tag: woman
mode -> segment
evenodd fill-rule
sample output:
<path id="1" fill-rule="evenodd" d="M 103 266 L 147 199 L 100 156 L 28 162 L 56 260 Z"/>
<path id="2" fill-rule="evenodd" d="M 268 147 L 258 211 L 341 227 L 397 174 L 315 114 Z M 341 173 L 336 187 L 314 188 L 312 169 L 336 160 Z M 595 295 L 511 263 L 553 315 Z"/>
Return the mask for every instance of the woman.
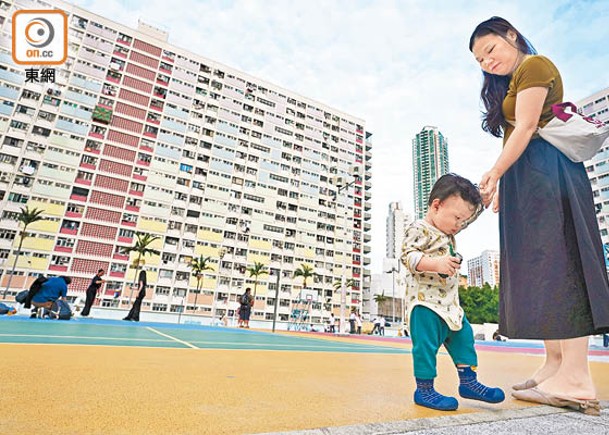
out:
<path id="1" fill-rule="evenodd" d="M 551 61 L 543 56 L 538 56 L 529 42 L 507 21 L 496 16 L 476 26 L 468 47 L 482 68 L 484 79 L 481 96 L 486 110 L 481 128 L 494 136 L 503 138 L 503 149 L 493 167 L 482 176 L 480 187 L 485 207 L 491 203 L 494 211 L 499 211 L 501 262 L 500 334 L 512 338 L 545 340 L 546 358 L 544 363 L 529 380 L 514 386 L 514 398 L 562 407 L 571 407 L 587 413 L 599 414 L 599 406 L 588 363 L 588 336 L 609 330 L 609 288 L 590 184 L 583 164 L 571 161 L 550 144 L 535 134 L 538 127 L 542 127 L 552 118 L 551 105 L 562 102 L 563 90 L 560 74 Z"/>
<path id="2" fill-rule="evenodd" d="M 251 312 L 251 308 L 254 303 L 251 293 L 251 288 L 248 287 L 243 295 L 241 295 L 240 300 L 239 315 L 239 319 L 238 326 L 242 328 L 249 328 L 249 321 Z"/>
<path id="3" fill-rule="evenodd" d="M 138 322 L 139 320 L 140 313 L 142 301 L 146 295 L 147 277 L 145 270 L 141 270 L 139 274 L 138 281 L 138 294 L 131 309 L 128 314 L 123 320 L 130 321 L 134 321 Z"/>

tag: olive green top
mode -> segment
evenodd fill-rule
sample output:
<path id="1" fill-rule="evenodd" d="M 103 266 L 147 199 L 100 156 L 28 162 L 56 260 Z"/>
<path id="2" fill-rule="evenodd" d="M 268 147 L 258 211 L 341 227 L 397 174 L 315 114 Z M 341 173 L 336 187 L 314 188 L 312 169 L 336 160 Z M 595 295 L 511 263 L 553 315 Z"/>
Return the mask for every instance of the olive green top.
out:
<path id="1" fill-rule="evenodd" d="M 563 102 L 563 86 L 561 77 L 559 71 L 551 61 L 544 56 L 538 55 L 533 55 L 524 59 L 517 69 L 514 72 L 510 81 L 507 93 L 502 105 L 503 115 L 507 122 L 505 126 L 504 145 L 514 128 L 513 125 L 516 121 L 515 116 L 516 100 L 518 92 L 531 87 L 542 87 L 549 88 L 548 94 L 544 103 L 539 123 L 539 127 L 545 126 L 554 116 L 551 109 L 551 105 Z"/>

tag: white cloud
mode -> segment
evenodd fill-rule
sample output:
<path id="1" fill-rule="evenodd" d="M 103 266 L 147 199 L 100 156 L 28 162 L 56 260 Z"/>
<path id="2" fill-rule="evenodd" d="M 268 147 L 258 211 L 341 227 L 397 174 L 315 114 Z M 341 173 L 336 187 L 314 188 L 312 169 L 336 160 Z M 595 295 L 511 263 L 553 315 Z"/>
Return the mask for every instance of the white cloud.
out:
<path id="1" fill-rule="evenodd" d="M 504 16 L 525 34 L 539 51 L 553 59 L 563 74 L 568 99 L 579 99 L 608 86 L 609 51 L 606 47 L 609 34 L 609 1 L 572 2 L 568 0 L 518 1 L 448 1 L 262 0 L 214 1 L 160 0 L 120 2 L 116 0 L 88 0 L 75 3 L 108 18 L 136 28 L 138 18 L 152 25 L 159 25 L 169 32 L 171 43 L 365 119 L 373 141 L 373 215 L 372 272 L 379 273 L 384 252 L 385 222 L 388 202 L 401 200 L 406 210 L 412 210 L 411 140 L 426 125 L 436 125 L 448 139 L 451 170 L 477 182 L 484 171 L 490 167 L 501 149 L 500 141 L 483 133 L 480 128 L 479 88 L 481 75 L 467 47 L 470 34 L 477 23 L 494 15 Z M 497 219 L 491 212 L 487 212 L 459 237 L 459 249 L 466 259 L 478 255 L 483 249 L 498 249 Z"/>

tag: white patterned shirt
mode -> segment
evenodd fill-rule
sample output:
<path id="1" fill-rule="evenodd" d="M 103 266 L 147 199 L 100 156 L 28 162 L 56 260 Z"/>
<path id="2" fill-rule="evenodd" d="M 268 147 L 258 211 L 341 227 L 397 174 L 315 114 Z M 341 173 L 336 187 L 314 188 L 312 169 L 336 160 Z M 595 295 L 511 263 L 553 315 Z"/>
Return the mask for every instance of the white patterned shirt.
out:
<path id="1" fill-rule="evenodd" d="M 406 292 L 405 297 L 407 326 L 409 327 L 411 313 L 414 307 L 418 305 L 424 306 L 432 310 L 442 318 L 451 330 L 456 331 L 461 330 L 464 312 L 459 303 L 458 288 L 459 274 L 443 278 L 438 273 L 417 271 L 416 267 L 423 256 L 438 257 L 450 255 L 450 245 L 456 249 L 454 236 L 445 234 L 424 220 L 417 220 L 406 229 L 401 260 L 407 270 L 406 277 Z"/>

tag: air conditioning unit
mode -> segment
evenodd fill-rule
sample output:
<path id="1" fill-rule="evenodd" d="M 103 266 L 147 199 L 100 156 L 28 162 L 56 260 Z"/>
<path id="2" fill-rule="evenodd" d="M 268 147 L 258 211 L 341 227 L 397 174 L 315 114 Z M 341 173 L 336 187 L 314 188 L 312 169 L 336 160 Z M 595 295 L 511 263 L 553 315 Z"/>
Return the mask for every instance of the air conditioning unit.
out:
<path id="1" fill-rule="evenodd" d="M 356 176 L 361 175 L 361 167 L 359 166 L 351 166 L 349 170 L 349 171 L 352 176 Z"/>
<path id="2" fill-rule="evenodd" d="M 35 167 L 26 165 L 24 165 L 20 167 L 20 172 L 27 175 L 33 175 L 35 171 Z"/>

